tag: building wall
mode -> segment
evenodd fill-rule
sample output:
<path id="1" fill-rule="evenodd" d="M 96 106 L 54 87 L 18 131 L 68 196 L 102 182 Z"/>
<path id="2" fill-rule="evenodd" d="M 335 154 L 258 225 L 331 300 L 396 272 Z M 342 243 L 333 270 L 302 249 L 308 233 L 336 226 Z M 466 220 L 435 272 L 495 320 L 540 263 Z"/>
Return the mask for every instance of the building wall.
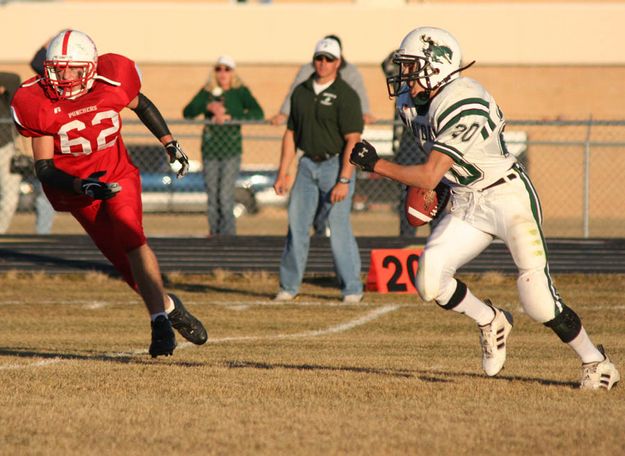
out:
<path id="1" fill-rule="evenodd" d="M 460 39 L 466 59 L 476 59 L 478 63 L 465 74 L 483 82 L 494 95 L 509 118 L 625 118 L 625 45 L 625 29 L 619 25 L 625 17 L 625 1 L 573 3 L 555 2 L 490 2 L 473 5 L 450 0 L 420 2 L 385 8 L 349 3 L 316 5 L 275 3 L 271 5 L 193 2 L 176 3 L 166 2 L 89 2 L 11 3 L 0 7 L 0 16 L 4 25 L 0 30 L 0 41 L 11 44 L 0 47 L 0 70 L 17 72 L 25 78 L 32 74 L 26 63 L 47 38 L 66 25 L 82 29 L 93 35 L 101 52 L 114 51 L 128 55 L 139 63 L 144 73 L 144 90 L 156 101 L 168 117 L 179 117 L 182 106 L 206 80 L 212 62 L 220 53 L 231 53 L 239 64 L 239 72 L 258 98 L 269 116 L 276 112 L 299 65 L 309 59 L 315 41 L 325 33 L 337 32 L 342 38 L 347 59 L 358 64 L 363 74 L 374 113 L 380 118 L 390 118 L 393 109 L 387 95 L 380 62 L 419 18 L 421 22 L 451 27 Z"/>
<path id="2" fill-rule="evenodd" d="M 103 52 L 117 51 L 144 63 L 204 63 L 225 52 L 232 54 L 242 63 L 253 64 L 297 63 L 310 55 L 317 39 L 327 33 L 337 33 L 344 40 L 346 54 L 352 61 L 363 64 L 377 64 L 390 50 L 395 49 L 407 31 L 421 24 L 437 25 L 451 30 L 461 42 L 467 60 L 476 59 L 486 65 L 625 65 L 625 30 L 622 26 L 625 15 L 625 2 L 485 3 L 428 2 L 400 4 L 362 1 L 355 3 L 302 3 L 250 4 L 182 2 L 28 2 L 12 2 L 0 7 L 0 16 L 3 26 L 0 30 L 0 62 L 23 62 L 51 35 L 66 27 L 73 27 L 89 32 Z"/>

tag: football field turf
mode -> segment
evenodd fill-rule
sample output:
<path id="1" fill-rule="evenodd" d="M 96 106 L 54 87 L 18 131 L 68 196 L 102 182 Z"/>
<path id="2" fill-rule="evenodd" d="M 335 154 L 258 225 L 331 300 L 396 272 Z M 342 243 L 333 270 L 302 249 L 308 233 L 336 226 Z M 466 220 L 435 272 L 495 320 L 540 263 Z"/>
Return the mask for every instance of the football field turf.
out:
<path id="1" fill-rule="evenodd" d="M 362 305 L 342 305 L 333 282 L 327 278 L 308 279 L 295 303 L 275 304 L 270 299 L 277 289 L 277 277 L 260 273 L 237 275 L 220 271 L 210 276 L 168 275 L 167 287 L 183 299 L 187 308 L 204 321 L 210 336 L 205 346 L 197 347 L 179 338 L 173 357 L 151 359 L 147 353 L 150 337 L 149 318 L 138 297 L 122 282 L 95 272 L 77 276 L 9 273 L 0 276 L 0 408 L 0 454 L 8 454 L 397 454 L 515 454 L 625 455 L 625 383 L 609 391 L 586 392 L 575 389 L 581 372 L 576 355 L 549 330 L 521 313 L 514 277 L 495 274 L 461 276 L 477 296 L 489 298 L 515 315 L 515 326 L 509 339 L 507 366 L 495 379 L 482 374 L 478 330 L 469 319 L 407 294 L 366 294 Z M 625 374 L 625 275 L 563 275 L 554 277 L 565 302 L 579 313 L 594 343 L 603 343 L 616 366 Z"/>

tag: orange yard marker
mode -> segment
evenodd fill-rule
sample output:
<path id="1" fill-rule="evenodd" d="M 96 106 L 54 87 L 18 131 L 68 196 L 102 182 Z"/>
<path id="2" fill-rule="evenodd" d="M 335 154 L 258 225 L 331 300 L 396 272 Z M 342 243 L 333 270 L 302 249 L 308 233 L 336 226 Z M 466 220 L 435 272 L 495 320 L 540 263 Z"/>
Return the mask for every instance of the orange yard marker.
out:
<path id="1" fill-rule="evenodd" d="M 366 288 L 367 291 L 376 291 L 380 293 L 416 293 L 416 288 L 415 284 L 419 258 L 424 248 L 406 248 L 404 249 L 371 249 L 371 255 L 370 266 L 367 279 Z"/>

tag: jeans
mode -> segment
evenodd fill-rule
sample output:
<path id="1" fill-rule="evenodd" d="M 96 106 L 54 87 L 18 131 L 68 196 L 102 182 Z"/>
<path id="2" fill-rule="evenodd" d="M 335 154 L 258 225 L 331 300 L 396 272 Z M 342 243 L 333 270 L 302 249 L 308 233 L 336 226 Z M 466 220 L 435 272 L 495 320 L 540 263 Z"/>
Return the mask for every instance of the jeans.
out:
<path id="1" fill-rule="evenodd" d="M 350 217 L 352 199 L 356 183 L 352 180 L 348 197 L 342 201 L 334 204 L 330 203 L 330 193 L 337 181 L 341 165 L 339 155 L 325 161 L 317 163 L 304 156 L 299 162 L 296 180 L 291 191 L 288 212 L 288 233 L 280 267 L 280 285 L 281 289 L 292 294 L 297 294 L 303 278 L 308 255 L 310 240 L 310 231 L 320 199 L 329 212 L 330 242 L 335 266 L 342 295 L 361 294 L 363 289 L 360 276 L 361 262 L 359 251 L 352 229 Z"/>
<path id="2" fill-rule="evenodd" d="M 43 190 L 40 182 L 36 181 L 35 201 L 36 219 L 36 234 L 50 234 L 52 229 L 53 221 L 56 213 Z"/>
<path id="3" fill-rule="evenodd" d="M 203 158 L 203 172 L 208 201 L 207 207 L 208 221 L 211 235 L 236 235 L 236 226 L 234 214 L 235 192 L 235 183 L 239 173 L 241 159 L 241 155 L 237 155 L 232 157 L 220 159 L 207 158 Z"/>

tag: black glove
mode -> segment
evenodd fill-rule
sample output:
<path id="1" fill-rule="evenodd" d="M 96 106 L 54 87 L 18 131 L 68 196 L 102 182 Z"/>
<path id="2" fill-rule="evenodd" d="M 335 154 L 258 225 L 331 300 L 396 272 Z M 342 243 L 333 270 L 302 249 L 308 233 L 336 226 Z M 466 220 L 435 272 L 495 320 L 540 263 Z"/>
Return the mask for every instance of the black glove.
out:
<path id="1" fill-rule="evenodd" d="M 177 161 L 180 163 L 181 167 L 177 173 L 177 178 L 181 178 L 185 176 L 188 172 L 189 168 L 189 162 L 188 157 L 183 151 L 178 141 L 174 140 L 166 144 L 165 147 L 166 151 L 169 156 L 170 164 Z"/>
<path id="2" fill-rule="evenodd" d="M 82 193 L 96 200 L 105 200 L 114 197 L 123 188 L 117 183 L 110 183 L 102 182 L 99 178 L 106 174 L 106 171 L 98 171 L 93 173 L 87 179 L 81 179 L 80 189 Z"/>
<path id="3" fill-rule="evenodd" d="M 359 167 L 364 171 L 373 172 L 375 165 L 379 159 L 375 147 L 365 140 L 363 140 L 355 145 L 350 155 L 350 163 L 351 163 Z"/>

